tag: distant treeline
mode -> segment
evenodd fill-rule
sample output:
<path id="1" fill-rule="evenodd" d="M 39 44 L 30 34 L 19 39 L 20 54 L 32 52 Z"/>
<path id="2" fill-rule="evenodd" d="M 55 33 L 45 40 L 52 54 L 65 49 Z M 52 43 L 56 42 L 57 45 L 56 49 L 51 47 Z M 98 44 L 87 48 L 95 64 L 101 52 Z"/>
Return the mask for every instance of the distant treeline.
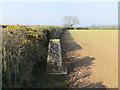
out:
<path id="1" fill-rule="evenodd" d="M 96 30 L 94 29 L 100 29 L 111 30 L 118 29 L 118 25 L 90 25 L 92 26 L 87 26 L 87 28 L 92 29 Z"/>
<path id="2" fill-rule="evenodd" d="M 120 29 L 120 27 L 119 27 L 116 25 L 90 25 L 92 26 L 79 27 L 72 27 L 58 26 L 52 26 L 54 27 L 58 27 L 63 29 L 64 30 L 71 30 L 75 29 L 80 30 L 89 30 L 87 29 L 91 30 L 93 30 L 97 29 L 95 30 L 99 29 L 97 30 L 102 29 L 109 30 Z M 0 25 L 0 27 L 5 28 L 10 25 Z M 38 27 L 43 26 L 45 25 L 43 25 L 32 25 L 35 26 L 40 26 Z"/>
<path id="3" fill-rule="evenodd" d="M 80 27 L 73 28 L 75 27 L 70 27 L 58 26 L 59 27 L 64 29 L 65 30 L 72 29 L 70 30 L 75 29 L 85 29 L 85 30 L 90 28 Z M 2 28 L 5 28 L 10 25 L 1 25 Z M 36 25 L 39 26 L 43 26 L 41 25 Z M 35 27 L 35 26 L 34 25 L 34 27 Z"/>
<path id="4" fill-rule="evenodd" d="M 71 27 L 64 27 L 65 31 L 66 30 L 70 29 L 68 30 L 78 29 L 83 29 L 88 30 L 90 28 L 80 27 L 75 27 L 77 28 Z"/>

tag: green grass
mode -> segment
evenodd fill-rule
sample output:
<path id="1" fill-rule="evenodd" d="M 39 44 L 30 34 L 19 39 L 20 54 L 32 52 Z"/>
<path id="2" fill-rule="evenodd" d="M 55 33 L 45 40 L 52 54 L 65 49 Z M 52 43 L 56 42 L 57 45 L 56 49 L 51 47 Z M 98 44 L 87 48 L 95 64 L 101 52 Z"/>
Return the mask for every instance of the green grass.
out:
<path id="1" fill-rule="evenodd" d="M 78 30 L 119 30 L 117 29 L 75 29 Z M 74 30 L 74 29 L 73 28 L 73 30 Z"/>

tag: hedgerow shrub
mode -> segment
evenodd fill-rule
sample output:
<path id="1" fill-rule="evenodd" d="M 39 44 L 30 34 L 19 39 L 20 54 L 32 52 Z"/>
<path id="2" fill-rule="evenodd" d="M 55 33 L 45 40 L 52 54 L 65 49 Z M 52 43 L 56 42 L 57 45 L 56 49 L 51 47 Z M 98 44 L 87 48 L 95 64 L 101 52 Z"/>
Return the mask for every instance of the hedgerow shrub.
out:
<path id="1" fill-rule="evenodd" d="M 31 82 L 33 70 L 34 72 L 33 68 L 35 65 L 39 65 L 41 70 L 43 69 L 42 67 L 46 68 L 45 63 L 47 56 L 47 54 L 49 39 L 54 38 L 60 38 L 61 34 L 62 36 L 63 28 L 52 26 L 32 26 L 16 25 L 18 26 L 10 25 L 9 27 L 9 24 L 3 32 L 2 50 L 2 68 L 3 75 L 2 73 L 3 79 L 3 88 L 12 88 L 29 87 L 33 87 L 32 83 Z M 40 66 L 41 65 L 43 66 Z"/>

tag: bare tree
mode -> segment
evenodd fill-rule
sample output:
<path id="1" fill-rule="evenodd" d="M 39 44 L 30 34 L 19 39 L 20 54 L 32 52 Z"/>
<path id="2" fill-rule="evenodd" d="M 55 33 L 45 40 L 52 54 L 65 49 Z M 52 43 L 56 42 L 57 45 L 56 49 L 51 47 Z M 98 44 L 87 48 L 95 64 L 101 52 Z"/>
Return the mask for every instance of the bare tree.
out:
<path id="1" fill-rule="evenodd" d="M 64 26 L 70 27 L 77 26 L 75 25 L 79 24 L 79 18 L 76 16 L 66 16 L 63 18 L 64 24 Z"/>

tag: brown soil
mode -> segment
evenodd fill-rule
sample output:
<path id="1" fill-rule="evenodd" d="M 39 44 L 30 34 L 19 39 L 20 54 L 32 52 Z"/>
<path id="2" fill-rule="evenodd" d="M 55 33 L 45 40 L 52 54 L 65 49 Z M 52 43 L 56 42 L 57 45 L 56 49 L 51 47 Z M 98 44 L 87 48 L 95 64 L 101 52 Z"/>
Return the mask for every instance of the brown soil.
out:
<path id="1" fill-rule="evenodd" d="M 89 30 L 84 30 L 76 31 L 70 30 L 65 32 L 61 40 L 62 44 L 63 56 L 64 63 L 68 66 L 69 78 L 70 82 L 70 87 L 85 88 L 118 88 L 118 31 L 116 30 Z"/>

